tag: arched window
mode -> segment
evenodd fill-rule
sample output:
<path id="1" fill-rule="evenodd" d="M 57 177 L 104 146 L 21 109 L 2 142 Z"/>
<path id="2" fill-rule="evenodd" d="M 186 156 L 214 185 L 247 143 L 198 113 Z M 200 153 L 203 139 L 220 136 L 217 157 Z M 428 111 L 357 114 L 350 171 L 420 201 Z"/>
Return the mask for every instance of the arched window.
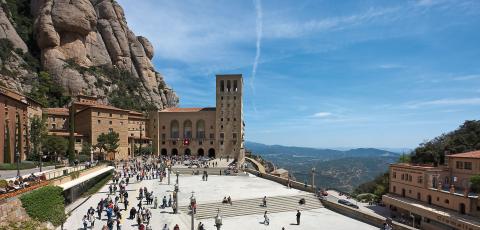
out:
<path id="1" fill-rule="evenodd" d="M 192 122 L 190 120 L 186 120 L 185 122 L 184 120 L 184 134 L 183 132 L 184 138 L 192 138 Z"/>
<path id="2" fill-rule="evenodd" d="M 196 123 L 196 138 L 199 139 L 204 139 L 205 137 L 205 124 L 204 120 L 198 120 Z"/>
<path id="3" fill-rule="evenodd" d="M 224 92 L 225 86 L 224 82 L 222 79 L 220 82 L 220 92 Z"/>
<path id="4" fill-rule="evenodd" d="M 231 81 L 229 80 L 227 80 L 227 92 L 230 92 L 231 90 Z"/>
<path id="5" fill-rule="evenodd" d="M 174 121 L 171 121 L 170 127 L 171 131 L 171 138 L 179 138 L 179 122 L 176 120 L 172 120 Z"/>

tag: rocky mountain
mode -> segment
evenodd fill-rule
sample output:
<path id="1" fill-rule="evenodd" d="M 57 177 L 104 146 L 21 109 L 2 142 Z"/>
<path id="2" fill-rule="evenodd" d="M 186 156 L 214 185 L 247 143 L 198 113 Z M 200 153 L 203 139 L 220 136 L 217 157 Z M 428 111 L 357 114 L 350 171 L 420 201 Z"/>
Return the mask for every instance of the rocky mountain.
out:
<path id="1" fill-rule="evenodd" d="M 98 95 L 111 104 L 121 107 L 132 107 L 139 109 L 155 107 L 161 109 L 178 105 L 178 98 L 172 89 L 166 85 L 162 75 L 156 71 L 151 61 L 154 54 L 153 46 L 147 38 L 135 35 L 128 27 L 122 7 L 113 0 L 0 0 L 0 38 L 2 43 L 10 42 L 3 49 L 0 62 L 1 66 L 0 77 L 1 82 L 8 87 L 28 94 L 33 90 L 35 81 L 38 81 L 38 72 L 43 71 L 48 73 L 64 90 L 66 94 L 71 96 L 79 94 L 92 95 Z M 39 64 L 36 70 L 30 63 L 28 59 L 36 59 Z M 139 103 L 142 107 L 137 108 Z M 11 45 L 12 49 L 8 50 Z"/>

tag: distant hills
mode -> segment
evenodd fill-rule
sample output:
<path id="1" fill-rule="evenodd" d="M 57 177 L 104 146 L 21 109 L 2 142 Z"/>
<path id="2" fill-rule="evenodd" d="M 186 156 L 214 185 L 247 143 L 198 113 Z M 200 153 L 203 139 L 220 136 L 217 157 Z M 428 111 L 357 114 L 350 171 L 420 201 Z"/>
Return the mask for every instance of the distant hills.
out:
<path id="1" fill-rule="evenodd" d="M 373 148 L 359 148 L 342 151 L 331 149 L 321 149 L 301 147 L 274 145 L 268 145 L 246 141 L 246 148 L 255 154 L 260 156 L 266 160 L 272 162 L 276 167 L 288 169 L 298 181 L 310 180 L 311 175 L 310 172 L 312 167 L 316 167 L 316 184 L 321 187 L 328 188 L 334 188 L 346 192 L 351 192 L 355 187 L 364 182 L 372 180 L 377 176 L 383 173 L 387 170 L 389 164 L 397 161 L 400 155 L 399 153 Z"/>

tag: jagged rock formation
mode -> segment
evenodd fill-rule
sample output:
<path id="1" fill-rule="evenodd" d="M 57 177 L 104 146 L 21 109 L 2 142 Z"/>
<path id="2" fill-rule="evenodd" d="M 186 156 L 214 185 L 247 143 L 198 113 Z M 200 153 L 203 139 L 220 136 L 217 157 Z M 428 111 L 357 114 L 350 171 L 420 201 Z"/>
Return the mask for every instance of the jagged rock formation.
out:
<path id="1" fill-rule="evenodd" d="M 119 4 L 112 0 L 32 0 L 30 4 L 34 21 L 33 28 L 33 34 L 40 51 L 40 61 L 42 68 L 59 81 L 69 94 L 74 95 L 81 94 L 102 96 L 108 99 L 112 92 L 122 90 L 116 82 L 115 76 L 107 76 L 101 72 L 88 70 L 98 66 L 104 69 L 115 69 L 130 73 L 128 77 L 135 83 L 139 83 L 135 91 L 136 95 L 159 109 L 178 105 L 178 99 L 173 90 L 166 85 L 161 74 L 154 69 L 151 60 L 153 56 L 153 47 L 146 37 L 137 36 L 128 28 L 123 10 Z M 0 38 L 7 38 L 18 48 L 26 51 L 27 46 L 15 32 L 5 12 L 0 11 Z M 28 87 L 16 87 L 28 91 Z"/>

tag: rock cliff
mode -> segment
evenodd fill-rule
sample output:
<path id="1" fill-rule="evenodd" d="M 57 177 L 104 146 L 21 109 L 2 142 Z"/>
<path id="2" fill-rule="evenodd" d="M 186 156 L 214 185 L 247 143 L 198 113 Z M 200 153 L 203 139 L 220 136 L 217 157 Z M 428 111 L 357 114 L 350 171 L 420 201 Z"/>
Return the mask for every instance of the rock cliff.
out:
<path id="1" fill-rule="evenodd" d="M 172 89 L 165 84 L 163 77 L 153 66 L 151 60 L 154 54 L 153 47 L 147 38 L 135 35 L 128 27 L 123 10 L 119 4 L 112 0 L 30 0 L 30 16 L 32 20 L 32 34 L 41 70 L 48 72 L 65 90 L 70 95 L 84 94 L 89 95 L 97 95 L 114 104 L 125 105 L 123 96 L 128 96 L 136 100 L 130 104 L 145 103 L 161 109 L 178 105 L 178 98 Z M 22 91 L 27 92 L 32 89 L 28 82 L 36 76 L 35 71 L 25 70 L 23 75 L 6 76 L 5 72 L 18 72 L 19 66 L 23 66 L 21 52 L 32 52 L 15 30 L 15 20 L 9 16 L 8 0 L 2 0 L 2 6 L 0 10 L 0 39 L 4 38 L 10 41 L 14 48 L 16 55 L 9 55 L 8 60 L 1 60 L 4 69 L 9 71 L 0 71 L 0 78 L 6 86 Z"/>

